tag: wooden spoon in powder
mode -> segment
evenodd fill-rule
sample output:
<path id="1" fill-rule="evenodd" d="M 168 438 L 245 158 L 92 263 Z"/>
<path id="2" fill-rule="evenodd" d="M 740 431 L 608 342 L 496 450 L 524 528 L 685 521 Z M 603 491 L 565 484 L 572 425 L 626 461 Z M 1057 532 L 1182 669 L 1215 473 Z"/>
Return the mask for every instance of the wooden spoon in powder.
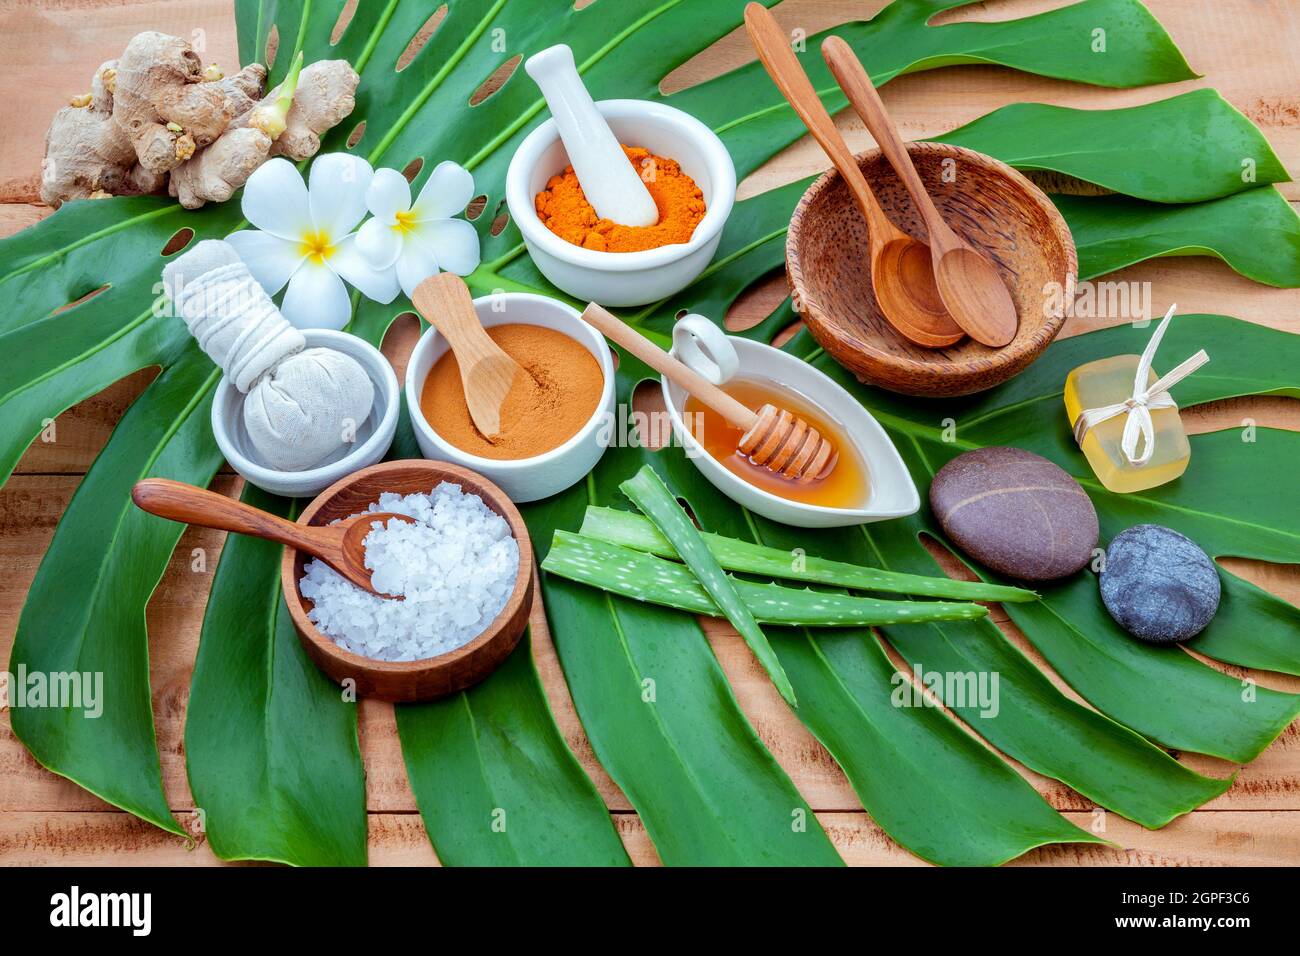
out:
<path id="1" fill-rule="evenodd" d="M 416 308 L 447 340 L 456 358 L 470 415 L 478 431 L 490 441 L 501 432 L 500 410 L 518 374 L 528 373 L 492 340 L 482 326 L 465 282 L 455 274 L 444 272 L 425 279 L 416 287 L 412 300 Z"/>

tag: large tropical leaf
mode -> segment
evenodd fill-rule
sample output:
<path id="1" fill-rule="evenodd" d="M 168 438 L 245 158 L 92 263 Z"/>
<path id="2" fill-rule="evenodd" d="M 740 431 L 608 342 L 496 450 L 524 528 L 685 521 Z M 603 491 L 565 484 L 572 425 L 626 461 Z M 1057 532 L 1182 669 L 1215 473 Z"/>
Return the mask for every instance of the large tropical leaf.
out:
<path id="1" fill-rule="evenodd" d="M 1077 247 L 1080 279 L 1090 279 L 1151 258 L 1180 255 L 1200 255 L 1218 257 L 1237 272 L 1257 282 L 1288 288 L 1300 287 L 1300 216 L 1275 187 L 1263 186 L 1211 201 L 1181 205 L 1156 204 L 1121 196 L 1088 197 L 1056 194 L 1051 197 L 1068 224 Z"/>
<path id="2" fill-rule="evenodd" d="M 1057 342 L 1026 374 L 986 394 L 948 402 L 911 402 L 859 385 L 815 349 L 808 353 L 818 365 L 853 389 L 890 430 L 917 478 L 925 482 L 950 458 L 971 448 L 1011 443 L 1051 458 L 1080 480 L 1098 508 L 1104 542 L 1126 527 L 1146 521 L 1168 525 L 1188 535 L 1214 557 L 1233 556 L 1294 563 L 1300 555 L 1300 511 L 1296 491 L 1259 483 L 1257 475 L 1288 472 L 1300 454 L 1300 435 L 1266 430 L 1252 435 L 1229 430 L 1193 438 L 1193 464 L 1178 482 L 1131 495 L 1110 494 L 1096 481 L 1070 435 L 1060 398 L 1066 372 L 1084 362 L 1112 354 L 1140 352 L 1151 329 L 1125 326 Z M 1267 745 L 1300 709 L 1300 698 L 1261 689 L 1258 699 L 1242 694 L 1241 682 L 1205 666 L 1179 650 L 1133 643 L 1100 608 L 1087 573 L 1045 590 L 1040 605 L 1006 605 L 1009 614 L 1061 675 L 1104 712 L 1151 738 L 1173 747 L 1247 761 Z M 1174 395 L 1185 406 L 1250 394 L 1300 395 L 1300 338 L 1221 316 L 1183 316 L 1173 323 L 1161 348 L 1171 358 L 1206 348 L 1213 365 L 1179 384 Z M 1294 607 L 1227 577 L 1227 598 L 1208 630 L 1192 646 L 1220 660 L 1293 672 L 1300 666 L 1300 649 L 1292 632 L 1263 624 L 1296 618 Z M 928 514 L 913 519 L 914 529 L 943 537 Z M 956 422 L 956 438 L 946 441 L 940 423 L 947 417 Z M 904 521 L 868 535 L 897 534 Z"/>
<path id="3" fill-rule="evenodd" d="M 1083 110 L 1039 104 L 1010 104 L 934 140 L 989 153 L 1020 169 L 1050 171 L 1071 176 L 1135 198 L 1168 203 L 1186 203 L 1219 198 L 1239 192 L 1250 185 L 1289 181 L 1288 175 L 1261 132 L 1214 89 L 1201 89 L 1144 105 L 1111 110 Z"/>
<path id="4" fill-rule="evenodd" d="M 232 534 L 226 541 L 210 594 L 211 611 L 206 615 L 187 705 L 185 739 L 190 784 L 212 849 L 222 858 L 275 860 L 294 864 L 365 865 L 367 833 L 364 776 L 358 738 L 356 704 L 314 666 L 302 648 L 281 593 L 279 574 L 281 549 L 268 541 Z M 294 503 L 248 486 L 243 499 L 253 506 L 294 518 Z"/>
<path id="5" fill-rule="evenodd" d="M 1174 255 L 1199 255 L 1219 257 L 1236 271 L 1256 281 L 1283 287 L 1300 287 L 1300 216 L 1271 184 L 1290 179 L 1260 131 L 1214 90 L 1202 89 L 1141 106 L 1110 110 L 1080 110 L 1036 104 L 1014 104 L 934 139 L 990 153 L 1020 169 L 1063 175 L 1120 195 L 1055 195 L 1051 197 L 1068 223 L 1078 251 L 1080 278 L 1090 279 L 1150 258 Z"/>
<path id="6" fill-rule="evenodd" d="M 410 780 L 427 830 L 441 862 L 447 865 L 617 866 L 629 863 L 602 799 L 557 730 L 531 657 L 531 642 L 526 637 L 491 679 L 469 690 L 438 701 L 397 707 L 397 724 Z"/>
<path id="7" fill-rule="evenodd" d="M 240 221 L 235 203 L 188 214 L 162 198 L 70 203 L 40 224 L 0 244 L 0 288 L 14 306 L 0 324 L 0 343 L 11 358 L 0 372 L 0 475 L 7 475 L 43 421 L 135 369 L 155 364 L 165 369 L 126 416 L 70 505 L 29 595 L 11 664 L 43 669 L 101 666 L 112 691 L 97 722 L 63 710 L 14 712 L 14 729 L 44 764 L 150 821 L 174 830 L 160 783 L 150 714 L 143 610 L 180 529 L 132 511 L 126 499 L 131 480 L 150 473 L 203 483 L 219 460 L 205 428 L 212 369 L 187 343 L 179 322 L 153 313 L 163 246 L 183 226 L 200 238 L 224 236 Z M 471 167 L 488 204 L 478 223 L 486 262 L 472 280 L 481 288 L 549 289 L 524 254 L 516 227 L 498 221 L 505 168 L 516 143 L 546 115 L 537 91 L 521 73 L 472 108 L 471 95 L 503 62 L 557 42 L 569 42 L 596 96 L 660 98 L 658 80 L 739 23 L 741 0 L 603 0 L 578 12 L 565 0 L 544 11 L 527 0 L 453 0 L 424 47 L 399 70 L 396 65 L 431 13 L 430 5 L 403 0 L 359 4 L 336 45 L 329 42 L 344 0 L 240 0 L 237 5 L 242 60 L 259 59 L 273 34 L 279 47 L 272 81 L 281 77 L 294 52 L 350 59 L 362 75 L 355 114 L 327 138 L 326 149 L 342 149 L 356 130 L 355 151 L 398 169 L 423 159 L 423 175 L 443 158 Z M 581 588 L 551 583 L 547 595 L 563 663 L 598 752 L 637 806 L 665 860 L 835 862 L 815 819 L 790 829 L 806 806 L 743 720 L 694 622 L 635 608 L 590 605 Z M 1184 80 L 1192 73 L 1166 34 L 1137 0 L 1088 0 L 1043 14 L 995 23 L 928 24 L 933 15 L 970 0 L 897 0 L 873 19 L 836 29 L 860 51 L 879 83 L 906 72 L 982 61 L 1096 85 L 1123 86 Z M 1032 688 L 1002 748 L 1153 825 L 1208 797 L 1206 786 L 1119 726 L 1053 696 L 1050 686 Z M 943 770 L 994 787 L 972 797 L 973 814 L 993 832 L 962 856 L 952 837 L 929 845 L 866 776 L 867 763 L 846 749 L 871 714 L 865 689 L 885 673 L 860 634 L 864 658 L 821 657 L 857 673 L 850 677 L 826 664 L 801 671 L 824 685 L 841 712 L 806 719 L 844 761 L 859 792 L 908 844 L 930 859 L 996 861 L 1045 840 L 1077 839 L 1002 772 L 980 773 L 978 753 L 918 747 Z M 331 714 L 332 739 L 319 745 L 346 759 L 349 726 L 323 697 L 331 689 L 304 681 L 297 696 L 277 695 L 229 733 L 233 750 L 195 748 L 189 770 L 198 790 L 224 762 L 278 771 L 213 793 L 208 836 L 222 855 L 316 861 L 293 847 L 305 831 L 292 803 L 317 787 L 306 777 L 287 787 L 286 767 L 251 737 L 301 707 Z M 737 205 L 716 261 L 691 289 L 632 316 L 662 330 L 676 310 L 687 305 L 718 317 L 748 284 L 780 264 L 785 226 L 801 183 Z M 669 99 L 719 130 L 743 176 L 801 133 L 800 125 L 753 63 Z M 446 718 L 479 702 L 467 699 L 401 717 L 408 764 L 433 840 L 451 861 L 495 858 L 498 847 L 447 836 L 449 793 L 433 779 L 440 754 L 465 754 L 484 729 Z M 535 680 L 516 667 L 504 673 L 530 719 L 500 725 L 518 731 L 521 751 L 483 749 L 478 758 L 487 777 L 513 788 L 528 779 L 527 754 L 547 754 L 576 796 L 565 812 L 581 815 L 588 860 L 618 861 L 583 782 L 574 776 Z M 1048 711 L 1072 727 L 1079 749 L 1091 732 L 1119 742 L 1087 767 L 1075 751 L 1054 760 L 1029 720 Z M 601 683 L 612 666 L 626 692 L 642 693 L 646 676 L 696 693 L 687 710 L 656 723 L 653 710 Z M 354 329 L 377 342 L 404 305 L 361 302 Z M 1212 643 L 1225 660 L 1235 653 L 1285 664 L 1288 649 L 1228 636 Z M 717 781 L 698 774 L 717 774 L 753 791 L 752 805 L 724 820 Z M 247 831 L 217 808 L 282 792 Z M 831 110 L 844 104 L 810 40 L 803 58 Z M 228 599 L 215 598 L 203 641 L 211 649 L 227 644 Z M 1105 786 L 1144 763 L 1145 795 L 1110 794 Z M 1252 747 L 1268 730 L 1228 725 L 1219 749 Z M 584 643 L 573 622 L 618 623 L 610 645 Z M 265 618 L 241 652 L 274 651 L 280 630 Z M 1001 797 L 1034 822 L 1020 831 L 994 822 Z M 529 515 L 546 526 L 574 515 L 563 496 Z M 235 673 L 201 661 L 209 702 Z M 1271 597 L 1231 588 L 1256 615 L 1280 614 Z M 496 790 L 487 785 L 459 806 L 476 813 Z M 673 771 L 657 781 L 642 745 Z M 336 862 L 355 854 L 355 845 L 337 834 Z M 450 734 L 444 748 L 426 746 L 434 725 Z M 1093 51 L 1098 29 L 1112 39 L 1106 56 Z M 789 313 L 783 310 L 760 328 L 769 335 Z M 265 838 L 278 825 L 288 834 L 278 847 Z"/>
<path id="8" fill-rule="evenodd" d="M 1067 783 L 1101 805 L 1154 828 L 1224 792 L 1230 780 L 1205 778 L 1188 770 L 1150 741 L 1245 762 L 1258 753 L 1300 712 L 1300 697 L 1243 684 L 1178 649 L 1150 648 L 1120 632 L 1102 609 L 1093 578 L 1087 572 L 1046 590 L 1042 604 L 1007 605 L 1007 610 L 1051 665 L 1102 713 L 1069 700 L 987 621 L 885 628 L 887 638 L 913 668 L 928 672 L 1000 675 L 1000 703 L 995 714 L 964 698 L 943 701 L 977 733 L 1027 766 Z M 1062 341 L 1020 379 L 977 398 L 920 403 L 862 387 L 802 336 L 791 347 L 856 392 L 890 430 L 919 483 L 955 453 L 1010 439 L 1056 459 L 1080 478 L 1099 508 L 1105 537 L 1135 522 L 1156 520 L 1183 530 L 1213 553 L 1295 561 L 1297 528 L 1291 517 L 1279 521 L 1275 488 L 1225 507 L 1222 490 L 1254 471 L 1292 469 L 1300 454 L 1300 437 L 1272 432 L 1244 451 L 1236 432 L 1195 438 L 1193 469 L 1167 491 L 1124 496 L 1107 493 L 1091 478 L 1066 425 L 1060 389 L 1068 370 L 1084 361 L 1138 348 L 1150 331 L 1122 328 Z M 889 834 L 919 855 L 941 863 L 997 862 L 1043 841 L 1088 839 L 1034 819 L 1033 802 L 985 765 L 988 751 L 899 744 L 920 736 L 930 745 L 951 733 L 940 713 L 888 707 L 891 671 L 863 634 L 774 631 L 774 646 L 796 685 L 798 715 L 841 764 L 866 807 Z M 623 450 L 606 455 L 588 484 L 548 502 L 543 519 L 529 518 L 539 539 L 550 525 L 577 528 L 561 499 L 621 505 L 612 489 L 646 459 L 654 463 L 707 529 L 783 548 L 797 548 L 906 572 L 937 573 L 939 568 L 918 537 L 944 538 L 931 515 L 831 532 L 798 531 L 746 513 L 716 492 L 676 448 L 653 455 Z M 1180 396 L 1185 405 L 1247 394 L 1297 394 L 1300 340 L 1224 317 L 1192 316 L 1177 321 L 1166 340 L 1171 355 L 1198 343 L 1225 361 L 1193 388 L 1189 378 Z M 1293 671 L 1300 663 L 1294 632 L 1260 625 L 1300 617 L 1293 606 L 1226 576 L 1226 598 L 1211 628 L 1193 646 L 1206 655 Z M 543 579 L 548 601 L 587 626 L 626 602 L 550 577 Z M 573 675 L 564 642 L 590 655 L 585 627 L 568 633 L 557 624 L 557 642 L 584 723 L 606 720 L 604 713 L 586 714 L 584 703 L 612 703 Z M 650 632 L 667 627 L 674 613 L 643 608 L 633 623 Z M 651 819 L 665 808 L 631 796 L 641 814 Z M 625 355 L 621 367 L 629 383 L 644 371 Z M 957 439 L 945 441 L 944 419 L 957 421 Z M 607 766 L 630 757 L 597 749 Z"/>
<path id="9" fill-rule="evenodd" d="M 135 480 L 156 475 L 205 486 L 222 461 L 211 435 L 208 414 L 217 373 L 195 345 L 190 347 L 132 406 L 79 487 L 38 570 L 20 618 L 12 655 L 13 667 L 50 676 L 62 674 L 102 675 L 102 714 L 75 705 L 13 708 L 11 726 L 43 766 L 71 777 L 87 789 L 161 827 L 181 834 L 163 796 L 150 697 L 145 605 L 163 573 L 183 527 L 143 513 L 131 504 L 130 490 Z"/>

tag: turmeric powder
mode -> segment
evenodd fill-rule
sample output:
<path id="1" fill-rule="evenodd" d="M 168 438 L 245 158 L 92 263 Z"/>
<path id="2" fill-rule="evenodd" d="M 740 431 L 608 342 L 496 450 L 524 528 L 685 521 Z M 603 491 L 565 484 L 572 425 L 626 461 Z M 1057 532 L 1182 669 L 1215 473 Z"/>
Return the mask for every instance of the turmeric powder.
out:
<path id="1" fill-rule="evenodd" d="M 550 179 L 545 189 L 536 196 L 535 209 L 542 223 L 555 234 L 569 243 L 597 251 L 612 252 L 636 252 L 689 241 L 706 210 L 702 192 L 691 177 L 685 174 L 675 160 L 651 154 L 648 149 L 623 145 L 623 149 L 629 160 L 638 170 L 658 210 L 659 220 L 654 225 L 642 227 L 625 226 L 606 219 L 599 219 L 585 196 L 572 166 Z"/>

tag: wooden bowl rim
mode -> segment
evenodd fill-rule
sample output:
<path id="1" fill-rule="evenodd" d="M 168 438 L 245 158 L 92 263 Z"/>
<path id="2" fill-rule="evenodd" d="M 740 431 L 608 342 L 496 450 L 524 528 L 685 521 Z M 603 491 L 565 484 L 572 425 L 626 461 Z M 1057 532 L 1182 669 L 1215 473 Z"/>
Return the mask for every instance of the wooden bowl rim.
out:
<path id="1" fill-rule="evenodd" d="M 409 676 L 431 674 L 452 666 L 493 641 L 505 639 L 505 627 L 525 601 L 531 602 L 533 590 L 533 551 L 525 523 L 512 500 L 493 482 L 470 469 L 452 463 L 421 459 L 403 459 L 379 463 L 359 470 L 329 486 L 312 500 L 297 518 L 297 523 L 306 524 L 335 496 L 363 478 L 418 467 L 436 477 L 430 490 L 445 479 L 462 484 L 467 480 L 480 487 L 476 491 L 488 506 L 505 518 L 518 544 L 520 564 L 513 589 L 501 611 L 481 633 L 464 645 L 436 656 L 413 661 L 384 661 L 350 652 L 319 630 L 307 616 L 304 599 L 299 590 L 295 567 L 299 550 L 285 546 L 281 563 L 282 591 L 292 619 L 301 637 L 309 641 L 325 655 L 360 673 Z"/>
<path id="2" fill-rule="evenodd" d="M 1044 317 L 1044 321 L 1030 336 L 967 362 L 943 360 L 922 360 L 882 350 L 871 341 L 850 336 L 819 307 L 815 296 L 809 296 L 799 257 L 799 243 L 808 210 L 817 198 L 841 177 L 833 166 L 810 185 L 795 208 L 786 237 L 786 256 L 788 279 L 795 296 L 796 313 L 816 321 L 815 333 L 829 335 L 848 348 L 867 354 L 873 362 L 930 379 L 976 375 L 986 378 L 1008 370 L 1014 374 L 1040 354 L 1058 334 L 1067 318 L 1064 306 L 1057 314 Z M 967 148 L 943 143 L 911 142 L 906 144 L 909 154 L 962 159 L 1013 182 L 1044 212 L 1066 257 L 1066 300 L 1072 298 L 1078 274 L 1077 250 L 1068 226 L 1057 208 L 1040 188 L 1016 169 L 996 158 Z M 882 157 L 881 150 L 874 148 L 853 155 L 860 166 Z"/>

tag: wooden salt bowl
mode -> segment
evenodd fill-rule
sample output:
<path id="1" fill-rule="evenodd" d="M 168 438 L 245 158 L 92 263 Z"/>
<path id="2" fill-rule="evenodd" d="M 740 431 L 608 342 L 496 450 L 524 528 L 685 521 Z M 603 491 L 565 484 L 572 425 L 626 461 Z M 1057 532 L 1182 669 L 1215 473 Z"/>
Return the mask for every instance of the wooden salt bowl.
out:
<path id="1" fill-rule="evenodd" d="M 1015 338 L 1002 349 L 989 348 L 967 337 L 947 348 L 931 349 L 916 345 L 897 332 L 880 311 L 872 290 L 866 223 L 838 173 L 832 169 L 813 183 L 797 205 L 786 239 L 787 270 L 796 309 L 821 347 L 863 382 L 910 395 L 940 397 L 975 393 L 1004 382 L 1034 361 L 1058 333 L 1065 320 L 1065 303 L 1072 302 L 1077 274 L 1077 254 L 1067 225 L 1045 194 L 1016 170 L 986 155 L 946 144 L 910 143 L 907 148 L 925 186 L 949 226 L 994 261 L 1012 293 L 1020 322 Z M 897 226 L 919 239 L 928 240 L 928 232 L 902 184 L 878 149 L 855 157 L 886 212 Z"/>
<path id="2" fill-rule="evenodd" d="M 519 547 L 520 564 L 514 588 L 501 612 L 482 633 L 460 648 L 432 658 L 409 662 L 387 662 L 351 653 L 320 632 L 307 616 L 313 604 L 301 595 L 298 585 L 310 556 L 286 547 L 282 560 L 282 588 L 286 604 L 307 654 L 324 673 L 337 682 L 353 681 L 357 695 L 398 702 L 428 700 L 452 694 L 482 681 L 511 654 L 527 626 L 533 598 L 534 557 L 527 529 L 516 507 L 497 486 L 475 472 L 454 464 L 421 460 L 383 462 L 360 470 L 324 490 L 303 511 L 297 522 L 317 526 L 364 510 L 384 492 L 429 494 L 443 480 L 460 485 L 465 492 L 479 495 L 486 506 L 506 519 Z"/>

